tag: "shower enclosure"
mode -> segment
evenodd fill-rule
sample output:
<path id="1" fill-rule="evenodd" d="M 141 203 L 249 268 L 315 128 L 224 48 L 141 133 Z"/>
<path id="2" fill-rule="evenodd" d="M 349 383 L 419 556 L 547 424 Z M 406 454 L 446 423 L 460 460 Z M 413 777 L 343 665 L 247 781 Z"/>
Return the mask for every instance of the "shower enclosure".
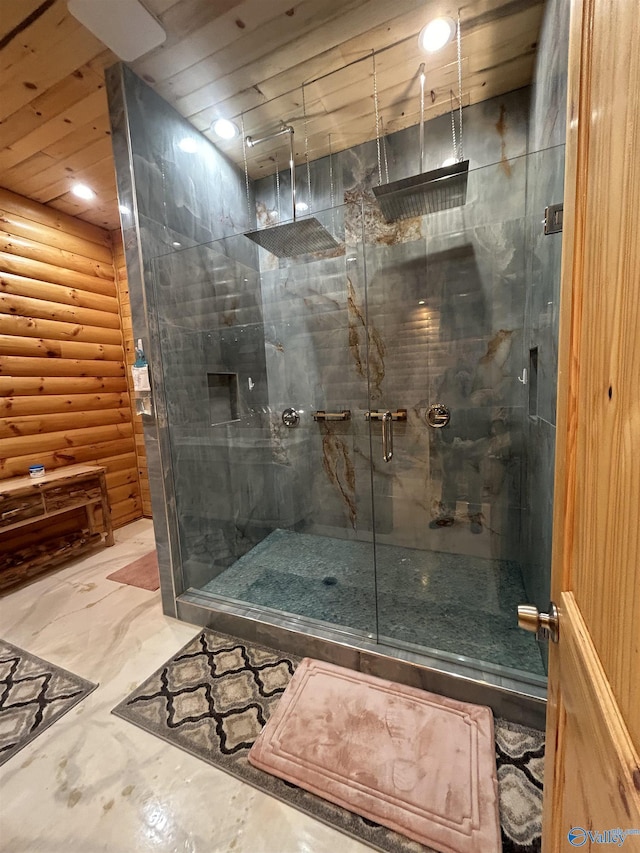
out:
<path id="1" fill-rule="evenodd" d="M 558 237 L 541 238 L 540 211 L 528 202 L 527 179 L 536 174 L 562 174 L 562 147 L 470 170 L 466 206 L 393 224 L 385 223 L 372 195 L 364 192 L 348 203 L 313 214 L 339 244 L 333 250 L 279 259 L 239 233 L 214 242 L 158 252 L 151 269 L 167 418 L 183 595 L 210 609 L 242 614 L 259 611 L 262 619 L 307 633 L 327 633 L 351 645 L 373 643 L 400 656 L 425 655 L 450 667 L 509 677 L 532 688 L 544 684 L 545 664 L 537 641 L 517 628 L 516 605 L 527 600 L 525 564 L 530 560 L 527 434 L 538 405 L 528 329 L 532 288 L 541 268 L 559 274 Z"/>

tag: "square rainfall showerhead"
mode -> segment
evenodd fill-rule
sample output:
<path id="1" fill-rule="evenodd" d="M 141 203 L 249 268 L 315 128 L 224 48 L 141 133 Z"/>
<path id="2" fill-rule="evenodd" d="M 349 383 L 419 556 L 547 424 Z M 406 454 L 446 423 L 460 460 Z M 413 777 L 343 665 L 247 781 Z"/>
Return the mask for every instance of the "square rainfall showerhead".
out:
<path id="1" fill-rule="evenodd" d="M 387 223 L 437 212 L 464 205 L 466 201 L 469 160 L 457 163 L 394 182 L 372 188 Z"/>
<path id="2" fill-rule="evenodd" d="M 315 217 L 311 217 L 245 233 L 247 237 L 263 248 L 280 258 L 289 258 L 301 255 L 325 251 L 336 248 L 340 245 Z"/>

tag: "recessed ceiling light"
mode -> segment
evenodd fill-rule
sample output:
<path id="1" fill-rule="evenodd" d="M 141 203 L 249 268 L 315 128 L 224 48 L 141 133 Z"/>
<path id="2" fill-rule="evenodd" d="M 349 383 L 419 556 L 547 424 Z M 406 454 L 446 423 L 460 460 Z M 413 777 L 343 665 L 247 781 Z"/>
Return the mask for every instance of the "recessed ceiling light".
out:
<path id="1" fill-rule="evenodd" d="M 103 0 L 68 0 L 68 11 L 123 61 L 133 61 L 164 42 L 167 34 L 157 21 L 138 0 L 120 0 L 116 3 Z"/>
<path id="2" fill-rule="evenodd" d="M 419 300 L 418 303 L 419 305 L 423 305 L 425 304 L 425 300 Z"/>
<path id="3" fill-rule="evenodd" d="M 227 140 L 233 139 L 239 135 L 239 127 L 232 121 L 225 118 L 219 118 L 212 124 L 212 129 L 216 135 L 220 138 Z"/>
<path id="4" fill-rule="evenodd" d="M 71 192 L 78 197 L 85 200 L 90 200 L 95 197 L 95 193 L 91 188 L 84 184 L 80 183 L 75 183 L 71 188 Z"/>
<path id="5" fill-rule="evenodd" d="M 178 147 L 183 151 L 187 153 L 196 153 L 198 146 L 197 141 L 191 137 L 185 137 L 178 142 Z"/>
<path id="6" fill-rule="evenodd" d="M 443 161 L 442 166 L 443 168 L 448 167 L 454 165 L 458 162 L 456 158 L 452 157 L 449 157 Z"/>
<path id="7" fill-rule="evenodd" d="M 182 244 L 181 243 L 177 241 L 173 241 L 172 244 L 175 248 L 181 247 Z"/>
<path id="8" fill-rule="evenodd" d="M 119 206 L 119 210 L 123 215 L 127 215 L 131 213 L 130 209 L 125 205 L 121 204 Z"/>
<path id="9" fill-rule="evenodd" d="M 424 52 L 431 53 L 438 51 L 451 41 L 456 33 L 456 23 L 449 17 L 441 17 L 432 20 L 422 29 L 419 35 L 419 46 Z"/>

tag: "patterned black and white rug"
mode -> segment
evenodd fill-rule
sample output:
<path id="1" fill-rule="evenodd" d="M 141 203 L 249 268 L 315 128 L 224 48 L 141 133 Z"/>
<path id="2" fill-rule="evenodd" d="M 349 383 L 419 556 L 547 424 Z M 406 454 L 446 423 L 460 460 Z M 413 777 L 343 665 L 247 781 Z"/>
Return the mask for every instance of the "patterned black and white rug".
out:
<path id="1" fill-rule="evenodd" d="M 96 685 L 0 639 L 0 765 L 9 759 L 94 690 Z"/>
<path id="2" fill-rule="evenodd" d="M 386 853 L 426 853 L 427 848 L 251 766 L 247 759 L 248 752 L 285 689 L 299 660 L 292 656 L 204 629 L 113 710 L 114 714 L 332 826 Z M 540 846 L 544 733 L 502 720 L 495 720 L 495 727 L 503 853 L 538 853 Z"/>

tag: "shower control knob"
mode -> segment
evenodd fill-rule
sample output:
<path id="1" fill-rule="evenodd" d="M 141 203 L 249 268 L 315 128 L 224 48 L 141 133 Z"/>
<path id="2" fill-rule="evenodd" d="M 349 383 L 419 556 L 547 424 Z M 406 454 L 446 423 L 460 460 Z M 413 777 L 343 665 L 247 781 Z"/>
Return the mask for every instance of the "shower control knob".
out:
<path id="1" fill-rule="evenodd" d="M 518 615 L 518 626 L 525 630 L 535 633 L 538 640 L 546 640 L 550 639 L 553 642 L 558 642 L 559 634 L 559 623 L 557 607 L 552 601 L 548 609 L 548 613 L 540 613 L 536 607 L 532 605 L 519 605 L 517 609 Z"/>
<path id="2" fill-rule="evenodd" d="M 289 428 L 293 428 L 297 426 L 300 421 L 300 417 L 298 412 L 293 408 L 286 408 L 282 413 L 282 421 L 285 426 Z"/>
<path id="3" fill-rule="evenodd" d="M 428 425 L 436 429 L 445 427 L 450 421 L 450 411 L 447 406 L 441 403 L 435 403 L 428 409 L 426 417 Z"/>

